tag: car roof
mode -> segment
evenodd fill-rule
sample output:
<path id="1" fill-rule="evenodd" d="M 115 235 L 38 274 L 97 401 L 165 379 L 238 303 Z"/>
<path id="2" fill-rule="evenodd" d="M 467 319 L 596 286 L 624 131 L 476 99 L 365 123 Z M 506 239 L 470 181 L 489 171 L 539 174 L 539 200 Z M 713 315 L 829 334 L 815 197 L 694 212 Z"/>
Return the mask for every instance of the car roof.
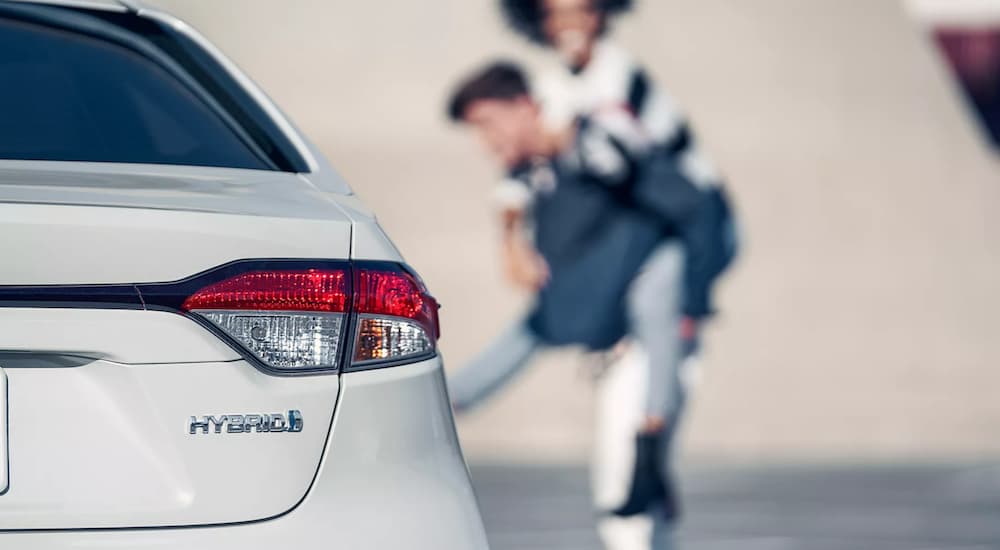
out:
<path id="1" fill-rule="evenodd" d="M 0 2 L 14 2 L 38 4 L 45 4 L 70 7 L 107 10 L 120 11 L 124 11 L 137 8 L 134 2 L 126 0 L 0 0 Z"/>

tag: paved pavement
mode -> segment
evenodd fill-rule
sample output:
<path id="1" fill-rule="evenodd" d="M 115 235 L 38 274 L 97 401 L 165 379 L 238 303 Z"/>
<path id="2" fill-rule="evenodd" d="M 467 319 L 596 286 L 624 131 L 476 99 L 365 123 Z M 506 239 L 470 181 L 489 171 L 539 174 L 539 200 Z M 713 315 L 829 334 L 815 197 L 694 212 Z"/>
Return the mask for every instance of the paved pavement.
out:
<path id="1" fill-rule="evenodd" d="M 683 475 L 686 516 L 681 538 L 684 550 L 1000 550 L 1000 466 L 975 466 L 739 467 L 731 466 L 687 468 Z M 471 469 L 494 550 L 600 550 L 587 502 L 587 473 L 583 467 L 523 466 L 473 463 Z"/>

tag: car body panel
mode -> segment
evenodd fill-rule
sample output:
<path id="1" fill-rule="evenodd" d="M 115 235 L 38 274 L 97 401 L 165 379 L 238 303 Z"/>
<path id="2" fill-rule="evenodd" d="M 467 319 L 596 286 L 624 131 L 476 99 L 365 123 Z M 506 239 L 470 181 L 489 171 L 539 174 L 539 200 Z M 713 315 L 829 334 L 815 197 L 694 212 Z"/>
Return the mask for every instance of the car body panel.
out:
<path id="1" fill-rule="evenodd" d="M 3 308 L 0 315 L 0 366 L 26 365 L 32 367 L 54 356 L 75 357 L 83 359 L 101 359 L 117 363 L 133 365 L 233 361 L 241 359 L 241 355 L 199 324 L 186 317 L 170 312 L 120 309 L 19 308 Z"/>
<path id="2" fill-rule="evenodd" d="M 6 307 L 0 309 L 0 359 L 9 379 L 11 484 L 0 502 L 0 529 L 106 528 L 205 525 L 258 520 L 286 512 L 304 496 L 318 467 L 339 391 L 337 373 L 311 377 L 274 377 L 241 360 L 241 354 L 195 321 L 175 312 L 145 310 L 140 302 L 127 304 L 131 309 L 75 308 L 55 304 L 42 308 Z M 332 194 L 318 192 L 297 174 L 238 170 L 71 163 L 4 163 L 0 170 L 0 231 L 12 237 L 0 240 L 0 255 L 6 259 L 0 285 L 130 284 L 179 280 L 236 259 L 285 257 L 325 259 L 350 257 L 353 221 L 337 206 Z M 189 434 L 185 424 L 191 417 L 285 413 L 300 410 L 307 426 L 301 433 L 251 433 Z"/>
<path id="3" fill-rule="evenodd" d="M 349 253 L 351 228 L 349 221 L 298 220 L 189 212 L 172 212 L 152 210 L 50 205 L 14 205 L 0 203 L 0 248 L 5 265 L 0 274 L 0 285 L 63 285 L 162 282 L 179 280 L 231 261 L 260 258 L 345 258 Z"/>
<path id="4" fill-rule="evenodd" d="M 29 550 L 64 550 L 88 548 L 128 548 L 132 550 L 245 550 L 249 548 L 294 548 L 298 550 L 327 550 L 331 548 L 355 548 L 429 550 L 487 550 L 488 544 L 455 433 L 440 358 L 399 368 L 344 374 L 341 399 L 322 465 L 305 500 L 282 517 L 247 524 L 186 529 L 147 529 L 35 532 L 0 532 L 0 546 Z"/>
<path id="5" fill-rule="evenodd" d="M 9 424 L 10 488 L 0 500 L 0 529 L 105 528 L 214 524 L 263 519 L 284 513 L 298 503 L 309 488 L 321 458 L 339 390 L 338 376 L 272 378 L 242 361 L 156 365 L 126 365 L 100 360 L 69 368 L 7 368 Z M 305 423 L 300 433 L 189 433 L 189 417 L 283 413 L 300 410 Z"/>
<path id="6" fill-rule="evenodd" d="M 173 281 L 228 262 L 251 258 L 348 258 L 351 252 L 352 220 L 337 206 L 334 194 L 318 192 L 299 175 L 274 172 L 180 167 L 69 163 L 37 163 L 38 169 L 29 169 L 24 162 L 0 162 L 0 234 L 0 257 L 5 258 L 5 269 L 0 272 L 0 285 L 112 284 Z"/>
<path id="7" fill-rule="evenodd" d="M 208 167 L 106 163 L 0 160 L 0 202 L 101 206 L 169 210 L 297 219 L 342 219 L 346 217 L 336 201 L 336 195 L 320 192 L 312 183 L 309 176 L 277 171 L 249 170 Z"/>

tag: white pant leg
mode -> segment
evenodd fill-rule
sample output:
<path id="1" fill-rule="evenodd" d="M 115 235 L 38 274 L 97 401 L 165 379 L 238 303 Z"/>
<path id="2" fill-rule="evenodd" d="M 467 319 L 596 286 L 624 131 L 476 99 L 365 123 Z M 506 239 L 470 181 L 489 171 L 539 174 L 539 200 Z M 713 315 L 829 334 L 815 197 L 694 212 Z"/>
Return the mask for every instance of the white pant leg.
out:
<path id="1" fill-rule="evenodd" d="M 630 345 L 627 353 L 612 365 L 599 381 L 596 393 L 595 422 L 596 426 L 591 475 L 594 507 L 598 512 L 616 509 L 627 499 L 632 480 L 636 446 L 636 435 L 645 415 L 645 396 L 648 373 L 646 354 L 636 345 Z M 600 515 L 598 522 L 598 532 L 607 550 L 671 550 L 675 549 L 673 524 L 665 520 L 662 514 L 654 513 L 624 518 L 611 515 Z"/>
<path id="2" fill-rule="evenodd" d="M 640 515 L 626 518 L 613 516 L 601 518 L 598 523 L 598 532 L 606 550 L 677 550 L 676 527 L 672 523 L 662 520 L 658 515 Z"/>
<path id="3" fill-rule="evenodd" d="M 635 438 L 643 420 L 645 387 L 649 370 L 645 368 L 646 354 L 635 345 L 630 345 L 626 353 L 608 368 L 598 381 L 595 398 L 595 428 L 591 475 L 593 502 L 596 510 L 611 510 L 620 506 L 627 498 L 631 483 L 635 458 Z"/>

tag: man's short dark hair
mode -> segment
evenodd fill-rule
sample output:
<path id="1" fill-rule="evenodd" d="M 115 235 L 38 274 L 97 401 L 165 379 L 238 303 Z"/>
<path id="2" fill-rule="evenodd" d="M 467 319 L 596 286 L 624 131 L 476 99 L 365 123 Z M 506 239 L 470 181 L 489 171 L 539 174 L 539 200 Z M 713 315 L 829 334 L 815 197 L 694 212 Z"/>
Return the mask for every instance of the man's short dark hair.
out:
<path id="1" fill-rule="evenodd" d="M 517 32 L 535 42 L 547 45 L 548 41 L 543 29 L 544 11 L 544 0 L 500 0 L 501 9 L 509 25 Z M 631 9 L 633 5 L 633 0 L 592 0 L 595 8 L 604 15 L 605 24 L 602 28 L 602 33 L 606 28 L 606 17 L 623 13 Z"/>
<path id="2" fill-rule="evenodd" d="M 493 63 L 476 72 L 461 83 L 452 95 L 448 107 L 448 115 L 453 121 L 460 122 L 464 120 L 468 109 L 474 102 L 485 100 L 513 100 L 530 94 L 530 89 L 523 70 L 516 64 L 511 62 L 502 61 Z"/>

